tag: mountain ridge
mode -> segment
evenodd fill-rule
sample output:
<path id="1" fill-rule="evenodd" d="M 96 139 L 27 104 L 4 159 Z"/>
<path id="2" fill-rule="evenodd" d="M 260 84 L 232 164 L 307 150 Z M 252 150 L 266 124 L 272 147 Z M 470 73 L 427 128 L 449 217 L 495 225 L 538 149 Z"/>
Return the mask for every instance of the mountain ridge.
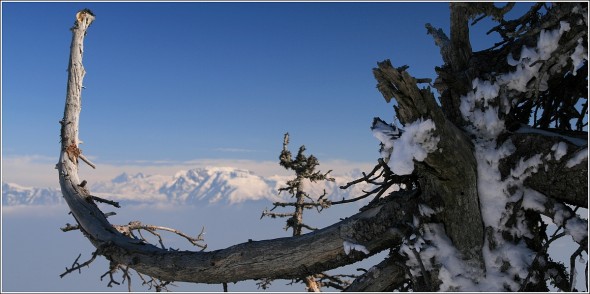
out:
<path id="1" fill-rule="evenodd" d="M 96 182 L 89 187 L 93 195 L 124 203 L 167 203 L 187 205 L 216 204 L 232 205 L 249 201 L 267 201 L 271 202 L 288 200 L 290 196 L 284 193 L 278 193 L 279 188 L 285 186 L 286 181 L 295 176 L 277 176 L 263 177 L 249 170 L 231 167 L 205 167 L 178 171 L 173 176 L 159 175 L 147 175 L 143 173 L 130 174 L 123 172 L 109 181 Z M 55 188 L 24 187 L 14 183 L 8 183 L 2 182 L 2 204 L 7 206 L 20 205 L 49 205 L 65 203 L 60 190 Z M 333 176 L 336 182 L 305 183 L 304 188 L 312 198 L 317 198 L 326 191 L 328 199 L 337 200 L 358 196 L 362 194 L 362 190 L 367 188 L 368 184 L 362 184 L 356 185 L 346 190 L 342 190 L 338 187 L 363 176 L 359 170 L 353 170 L 345 174 L 338 176 Z"/>

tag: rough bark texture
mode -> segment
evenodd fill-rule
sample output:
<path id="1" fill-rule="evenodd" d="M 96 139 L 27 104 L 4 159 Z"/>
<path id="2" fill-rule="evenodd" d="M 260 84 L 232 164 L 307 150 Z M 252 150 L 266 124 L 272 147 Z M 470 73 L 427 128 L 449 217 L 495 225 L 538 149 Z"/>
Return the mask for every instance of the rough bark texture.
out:
<path id="1" fill-rule="evenodd" d="M 394 258 L 388 258 L 371 268 L 367 273 L 356 279 L 349 287 L 344 290 L 347 292 L 390 292 L 396 289 L 401 284 L 407 280 L 406 275 L 407 274 L 406 269 L 403 264 L 402 264 Z"/>
<path id="2" fill-rule="evenodd" d="M 588 208 L 588 196 L 587 192 L 588 182 L 588 163 L 587 158 L 583 160 L 578 164 L 571 167 L 567 167 L 567 162 L 579 152 L 587 152 L 587 146 L 579 146 L 558 136 L 551 136 L 532 133 L 514 133 L 509 137 L 515 146 L 517 151 L 501 161 L 500 169 L 503 178 L 510 176 L 510 170 L 521 160 L 525 160 L 536 154 L 540 154 L 551 158 L 544 163 L 546 164 L 530 177 L 524 180 L 524 184 L 529 187 L 537 191 L 541 191 L 547 196 L 559 201 L 572 205 Z M 559 143 L 566 144 L 568 152 L 558 159 L 554 155 L 552 147 Z"/>
<path id="3" fill-rule="evenodd" d="M 413 122 L 419 119 L 432 119 L 437 127 L 434 135 L 440 138 L 438 145 L 439 151 L 433 152 L 422 162 L 416 163 L 417 172 L 422 192 L 421 196 L 430 207 L 444 207 L 443 216 L 445 227 L 449 236 L 464 255 L 466 259 L 482 266 L 481 248 L 483 243 L 483 226 L 480 213 L 477 186 L 477 176 L 476 165 L 471 142 L 468 137 L 447 119 L 436 102 L 430 88 L 419 89 L 416 84 L 416 80 L 408 74 L 405 70 L 392 67 L 390 60 L 378 63 L 378 68 L 374 69 L 374 75 L 378 82 L 378 88 L 387 101 L 394 97 L 398 103 L 396 110 L 401 123 L 405 124 Z"/>

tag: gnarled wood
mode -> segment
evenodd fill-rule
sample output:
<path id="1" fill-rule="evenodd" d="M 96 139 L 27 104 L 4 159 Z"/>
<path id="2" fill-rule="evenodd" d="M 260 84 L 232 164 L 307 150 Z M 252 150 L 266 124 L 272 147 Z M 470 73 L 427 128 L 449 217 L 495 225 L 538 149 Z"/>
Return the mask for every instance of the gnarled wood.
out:
<path id="1" fill-rule="evenodd" d="M 430 88 L 420 89 L 416 86 L 416 80 L 404 70 L 394 68 L 389 60 L 378 63 L 378 68 L 374 68 L 374 75 L 378 82 L 378 88 L 388 102 L 394 96 L 398 104 L 396 111 L 402 124 L 410 123 L 419 119 L 432 119 L 437 127 L 433 136 L 438 136 L 440 140 L 437 146 L 439 150 L 429 154 L 423 162 L 417 162 L 416 167 L 422 192 L 421 195 L 430 207 L 443 207 L 442 213 L 446 230 L 448 235 L 467 260 L 471 260 L 476 265 L 483 267 L 483 258 L 481 254 L 481 250 L 483 243 L 483 225 L 480 213 L 477 185 L 477 176 L 476 165 L 471 142 L 468 137 L 451 122 L 447 120 L 441 109 L 436 103 Z"/>
<path id="2" fill-rule="evenodd" d="M 70 60 L 67 97 L 61 131 L 62 137 L 62 148 L 58 165 L 59 177 L 62 192 L 81 230 L 97 249 L 99 254 L 103 255 L 116 264 L 124 264 L 142 273 L 167 281 L 181 281 L 203 283 L 220 283 L 263 278 L 286 279 L 299 277 L 349 264 L 381 251 L 401 242 L 409 228 L 406 224 L 411 223 L 412 215 L 406 212 L 416 210 L 417 200 L 411 195 L 399 195 L 396 202 L 392 201 L 375 208 L 367 210 L 324 229 L 300 236 L 239 244 L 226 249 L 209 252 L 169 251 L 123 235 L 109 223 L 105 216 L 93 201 L 89 191 L 80 182 L 78 175 L 78 157 L 80 153 L 78 135 L 78 124 L 81 107 L 81 88 L 85 71 L 82 64 L 83 41 L 87 29 L 94 19 L 93 14 L 80 12 L 72 30 L 73 35 Z M 364 245 L 369 251 L 369 255 L 353 251 L 348 255 L 344 252 L 343 241 Z"/>
<path id="3" fill-rule="evenodd" d="M 543 162 L 531 176 L 524 180 L 524 184 L 529 187 L 537 191 L 542 192 L 546 196 L 565 203 L 586 208 L 588 207 L 588 161 L 587 156 L 577 164 L 570 167 L 566 164 L 580 152 L 587 153 L 587 145 L 580 146 L 571 142 L 570 140 L 577 142 L 587 140 L 585 139 L 575 138 L 568 140 L 561 137 L 557 134 L 553 135 L 549 132 L 545 132 L 541 133 L 513 133 L 508 137 L 516 148 L 515 152 L 500 162 L 500 169 L 503 178 L 510 176 L 510 170 L 521 160 L 525 160 L 529 158 L 533 155 L 540 154 L 542 158 Z M 557 144 L 563 144 L 566 151 L 564 154 L 555 153 Z"/>

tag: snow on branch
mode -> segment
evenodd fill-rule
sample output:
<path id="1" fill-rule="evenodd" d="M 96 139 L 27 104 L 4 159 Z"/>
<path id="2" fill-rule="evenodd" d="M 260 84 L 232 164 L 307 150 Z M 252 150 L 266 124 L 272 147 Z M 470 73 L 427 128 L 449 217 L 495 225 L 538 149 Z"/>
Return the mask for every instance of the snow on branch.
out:
<path id="1" fill-rule="evenodd" d="M 373 124 L 372 129 L 374 136 L 382 142 L 383 146 L 382 156 L 389 165 L 392 172 L 398 175 L 410 175 L 414 170 L 414 160 L 419 162 L 424 160 L 428 154 L 436 151 L 438 142 L 440 141 L 440 137 L 433 135 L 436 128 L 433 121 L 429 119 L 423 121 L 419 119 L 405 126 L 403 131 L 394 131 L 385 128 L 383 122 L 376 119 Z"/>
<path id="2" fill-rule="evenodd" d="M 568 160 L 565 166 L 568 168 L 571 168 L 582 163 L 585 159 L 587 162 L 588 158 L 588 149 L 586 146 L 586 148 L 579 150 L 572 158 Z"/>
<path id="3" fill-rule="evenodd" d="M 350 251 L 356 251 L 361 252 L 368 255 L 369 253 L 365 246 L 358 244 L 353 243 L 348 241 L 344 241 L 343 244 L 344 250 L 347 256 L 348 255 L 352 252 Z"/>

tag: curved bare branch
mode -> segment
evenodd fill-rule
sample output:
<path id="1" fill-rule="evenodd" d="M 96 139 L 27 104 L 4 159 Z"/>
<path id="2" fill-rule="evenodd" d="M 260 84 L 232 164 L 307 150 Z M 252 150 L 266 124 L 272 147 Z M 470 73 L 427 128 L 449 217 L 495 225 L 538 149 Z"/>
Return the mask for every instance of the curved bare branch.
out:
<path id="1" fill-rule="evenodd" d="M 57 166 L 62 193 L 78 224 L 80 229 L 98 250 L 98 254 L 103 255 L 116 264 L 125 265 L 140 272 L 165 281 L 182 281 L 204 283 L 217 283 L 264 278 L 293 278 L 330 269 L 355 262 L 399 243 L 410 228 L 406 224 L 411 223 L 412 215 L 405 211 L 415 211 L 417 203 L 416 198 L 400 193 L 396 200 L 362 212 L 327 228 L 300 236 L 239 244 L 226 249 L 208 252 L 171 251 L 159 248 L 140 239 L 133 238 L 122 233 L 107 220 L 105 215 L 97 206 L 85 185 L 80 182 L 78 175 L 78 159 L 81 151 L 78 147 L 78 124 L 81 107 L 81 96 L 82 82 L 85 72 L 82 64 L 83 42 L 87 30 L 94 18 L 90 11 L 83 10 L 78 15 L 74 26 L 69 69 L 68 86 L 64 115 L 61 125 L 62 142 L 59 162 Z M 368 250 L 369 254 L 354 251 L 347 255 L 344 249 L 344 242 L 360 244 Z"/>

